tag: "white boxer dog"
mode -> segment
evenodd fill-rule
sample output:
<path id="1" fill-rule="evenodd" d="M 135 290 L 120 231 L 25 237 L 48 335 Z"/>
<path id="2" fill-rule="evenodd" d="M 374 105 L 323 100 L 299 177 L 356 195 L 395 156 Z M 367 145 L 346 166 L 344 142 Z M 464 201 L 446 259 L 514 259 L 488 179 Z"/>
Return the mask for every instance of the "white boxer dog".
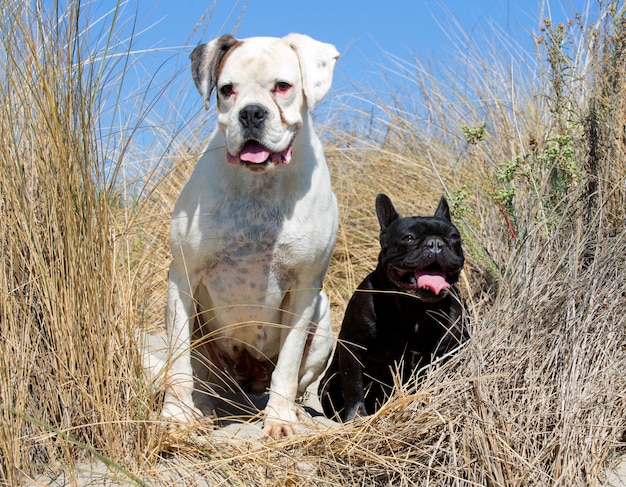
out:
<path id="1" fill-rule="evenodd" d="M 169 360 L 162 417 L 187 423 L 202 414 L 192 398 L 195 377 L 225 370 L 245 391 L 260 392 L 270 389 L 265 411 L 264 434 L 275 438 L 290 436 L 301 413 L 295 400 L 317 381 L 325 368 L 333 346 L 328 299 L 321 288 L 335 242 L 338 212 L 321 143 L 313 129 L 309 112 L 329 90 L 338 53 L 334 46 L 297 33 L 281 38 L 257 37 L 238 40 L 228 34 L 198 47 L 191 54 L 192 76 L 207 108 L 214 88 L 217 96 L 217 126 L 175 206 L 170 233 L 172 260 L 169 272 L 166 318 Z M 196 365 L 206 357 L 209 361 L 201 373 Z"/>

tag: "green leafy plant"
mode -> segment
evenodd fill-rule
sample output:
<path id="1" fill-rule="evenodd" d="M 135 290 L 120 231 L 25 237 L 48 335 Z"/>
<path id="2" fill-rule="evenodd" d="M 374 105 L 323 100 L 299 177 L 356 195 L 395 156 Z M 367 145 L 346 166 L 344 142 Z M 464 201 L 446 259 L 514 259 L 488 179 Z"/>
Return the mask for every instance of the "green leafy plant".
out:
<path id="1" fill-rule="evenodd" d="M 484 123 L 475 127 L 471 127 L 463 125 L 461 128 L 466 140 L 468 144 L 474 145 L 485 140 L 485 135 L 486 123 Z"/>

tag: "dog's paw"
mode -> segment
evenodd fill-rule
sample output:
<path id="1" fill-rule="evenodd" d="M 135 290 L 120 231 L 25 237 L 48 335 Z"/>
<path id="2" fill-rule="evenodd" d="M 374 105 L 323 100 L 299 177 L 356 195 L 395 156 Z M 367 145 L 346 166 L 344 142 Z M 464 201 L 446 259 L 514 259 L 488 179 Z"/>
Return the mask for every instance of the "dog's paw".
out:
<path id="1" fill-rule="evenodd" d="M 166 400 L 163 405 L 161 416 L 166 421 L 189 424 L 195 422 L 204 416 L 199 409 L 192 405 L 188 405 L 179 401 L 168 401 Z"/>
<path id="2" fill-rule="evenodd" d="M 267 414 L 264 424 L 263 430 L 265 438 L 278 439 L 290 437 L 296 434 L 296 427 L 299 422 L 302 421 L 304 412 L 298 408 L 284 410 L 281 414 Z"/>
<path id="3" fill-rule="evenodd" d="M 347 422 L 359 417 L 367 417 L 367 412 L 363 401 L 359 401 L 351 405 L 347 405 L 344 413 L 343 422 Z"/>
<path id="4" fill-rule="evenodd" d="M 282 438 L 286 438 L 295 435 L 296 432 L 294 423 L 283 422 L 279 420 L 274 421 L 265 421 L 264 426 L 263 432 L 265 438 L 277 440 Z"/>

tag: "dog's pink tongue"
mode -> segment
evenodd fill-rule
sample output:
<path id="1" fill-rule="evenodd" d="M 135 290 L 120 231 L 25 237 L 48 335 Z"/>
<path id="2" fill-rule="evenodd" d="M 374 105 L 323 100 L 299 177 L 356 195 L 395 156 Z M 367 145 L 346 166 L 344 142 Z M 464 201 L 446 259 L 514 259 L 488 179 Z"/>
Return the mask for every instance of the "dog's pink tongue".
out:
<path id="1" fill-rule="evenodd" d="M 267 149 L 257 142 L 249 141 L 244 146 L 242 150 L 239 155 L 239 159 L 251 163 L 263 163 L 270 157 L 270 153 Z"/>
<path id="2" fill-rule="evenodd" d="M 417 280 L 417 288 L 426 288 L 433 292 L 436 295 L 438 295 L 442 289 L 446 289 L 450 288 L 450 284 L 445 280 L 445 274 L 438 272 L 417 272 L 415 276 Z"/>

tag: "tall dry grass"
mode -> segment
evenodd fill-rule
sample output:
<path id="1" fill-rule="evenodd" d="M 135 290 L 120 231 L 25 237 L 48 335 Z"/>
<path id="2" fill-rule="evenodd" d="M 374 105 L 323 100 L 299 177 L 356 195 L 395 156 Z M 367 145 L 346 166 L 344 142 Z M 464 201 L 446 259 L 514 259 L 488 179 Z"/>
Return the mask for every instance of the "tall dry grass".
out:
<path id="1" fill-rule="evenodd" d="M 617 2 L 601 3 L 599 18 L 574 17 L 571 25 L 544 24 L 535 58 L 522 57 L 510 38 L 489 50 L 460 34 L 459 56 L 454 66 L 392 59 L 382 75 L 391 87 L 363 109 L 349 100 L 343 114 L 322 128 L 341 214 L 339 238 L 327 282 L 336 327 L 353 289 L 374 266 L 378 250 L 373 201 L 377 192 L 388 192 L 402 214 L 432 213 L 441 193 L 448 194 L 464 238 L 468 262 L 461 284 L 472 319 L 472 339 L 447 364 L 430 372 L 420 386 L 406 385 L 376 416 L 276 443 L 248 442 L 217 434 L 206 423 L 192 430 L 169 431 L 158 424 L 158 404 L 142 374 L 137 339 L 139 330 L 162 324 L 166 276 L 168 219 L 175 199 L 202 146 L 202 130 L 176 140 L 160 131 L 155 138 L 166 145 L 138 149 L 132 138 L 102 133 L 98 118 L 106 101 L 100 95 L 114 84 L 128 57 L 94 57 L 93 48 L 115 38 L 113 21 L 99 44 L 87 37 L 88 13 L 75 4 L 63 12 L 41 11 L 31 4 L 3 2 L 0 124 L 5 141 L 0 147 L 0 251 L 0 484 L 15 485 L 60 474 L 58 482 L 85 484 L 85 462 L 95 460 L 108 467 L 97 482 L 113 484 L 188 485 L 602 485 L 608 465 L 623 450 L 626 425 L 626 322 L 626 274 L 624 114 L 625 23 Z M 113 175 L 138 156 L 160 161 L 145 172 L 141 189 Z M 104 140 L 118 140 L 114 151 Z"/>
<path id="2" fill-rule="evenodd" d="M 0 27 L 1 49 L 0 125 L 3 139 L 0 149 L 0 246 L 2 258 L 0 289 L 0 482 L 17 486 L 23 474 L 30 475 L 50 463 L 72 464 L 86 455 L 97 454 L 123 472 L 126 465 L 145 458 L 154 447 L 154 429 L 148 421 L 153 415 L 154 403 L 148 388 L 142 382 L 136 335 L 140 318 L 137 311 L 143 303 L 148 262 L 130 255 L 138 251 L 130 228 L 133 208 L 123 208 L 122 191 L 114 180 L 130 141 L 118 132 L 114 151 L 105 142 L 111 135 L 100 131 L 100 117 L 111 91 L 119 90 L 119 72 L 131 68 L 128 58 L 106 56 L 115 41 L 114 24 L 106 25 L 96 40 L 92 31 L 101 27 L 84 13 L 87 6 L 75 3 L 65 10 L 37 2 L 2 2 Z M 103 42 L 104 48 L 93 48 Z"/>

